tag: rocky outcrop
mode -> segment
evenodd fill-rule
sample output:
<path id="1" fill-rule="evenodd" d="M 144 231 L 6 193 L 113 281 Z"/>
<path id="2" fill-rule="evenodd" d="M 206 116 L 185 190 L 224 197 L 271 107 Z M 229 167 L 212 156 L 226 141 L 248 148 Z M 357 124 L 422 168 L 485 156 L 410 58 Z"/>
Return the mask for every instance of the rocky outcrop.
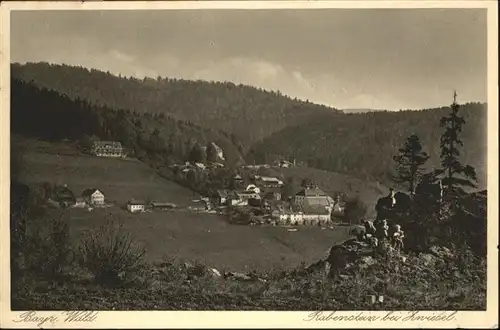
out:
<path id="1" fill-rule="evenodd" d="M 377 255 L 377 251 L 367 242 L 351 239 L 339 244 L 333 246 L 328 253 L 327 257 L 307 267 L 306 271 L 310 273 L 322 273 L 326 276 L 334 276 L 339 275 L 343 270 L 351 268 L 356 265 L 362 268 L 367 268 L 376 263 L 377 261 L 375 257 Z"/>

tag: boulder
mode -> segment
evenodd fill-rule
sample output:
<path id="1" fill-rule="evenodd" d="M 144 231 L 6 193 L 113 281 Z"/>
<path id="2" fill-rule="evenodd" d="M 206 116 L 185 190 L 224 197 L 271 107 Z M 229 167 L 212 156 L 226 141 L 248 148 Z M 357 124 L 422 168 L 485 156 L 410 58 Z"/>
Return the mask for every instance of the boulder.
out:
<path id="1" fill-rule="evenodd" d="M 213 268 L 209 268 L 208 271 L 209 269 L 209 273 L 215 277 L 220 277 L 222 276 L 220 272 L 217 269 Z"/>

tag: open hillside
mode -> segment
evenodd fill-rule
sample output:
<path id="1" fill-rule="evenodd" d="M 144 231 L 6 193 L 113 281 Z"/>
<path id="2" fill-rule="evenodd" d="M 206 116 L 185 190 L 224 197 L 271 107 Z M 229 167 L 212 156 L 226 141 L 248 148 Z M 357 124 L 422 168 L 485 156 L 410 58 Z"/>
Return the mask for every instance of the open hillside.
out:
<path id="1" fill-rule="evenodd" d="M 131 198 L 166 201 L 186 206 L 193 205 L 192 201 L 196 196 L 189 190 L 171 181 L 161 178 L 151 168 L 137 160 L 129 159 L 116 159 L 96 157 L 80 153 L 74 144 L 67 143 L 51 143 L 15 137 L 11 140 L 14 162 L 13 175 L 21 182 L 27 184 L 40 184 L 46 182 L 53 184 L 66 185 L 76 196 L 80 196 L 84 189 L 95 188 L 102 190 L 107 201 L 122 206 Z"/>
<path id="2" fill-rule="evenodd" d="M 92 69 L 44 63 L 29 63 L 24 65 L 16 64 L 11 65 L 12 78 L 27 82 L 32 82 L 37 86 L 58 92 L 73 100 L 85 100 L 94 105 L 103 106 L 113 109 L 124 109 L 140 113 L 161 114 L 177 119 L 186 120 L 205 127 L 221 129 L 240 138 L 245 146 L 285 127 L 302 123 L 313 115 L 336 112 L 335 110 L 327 107 L 292 99 L 282 95 L 278 92 L 269 92 L 249 86 L 237 85 L 230 82 L 225 83 L 162 78 L 146 78 L 142 80 L 130 77 L 123 77 Z"/>
<path id="3" fill-rule="evenodd" d="M 389 184 L 394 166 L 393 157 L 409 135 L 417 134 L 422 142 L 424 149 L 431 157 L 427 164 L 430 167 L 440 167 L 440 137 L 443 131 L 439 126 L 440 119 L 450 111 L 449 107 L 442 108 L 414 111 L 403 111 L 395 112 L 381 111 L 358 114 L 347 114 L 340 116 L 321 118 L 297 127 L 290 127 L 275 133 L 254 146 L 246 158 L 258 161 L 271 161 L 276 158 L 292 158 L 307 162 L 309 166 L 336 172 L 351 174 L 364 179 L 372 178 Z M 480 188 L 485 187 L 486 181 L 487 131 L 487 105 L 477 103 L 470 103 L 461 106 L 460 111 L 466 122 L 460 135 L 464 147 L 460 148 L 462 162 L 474 166 L 478 174 Z"/>

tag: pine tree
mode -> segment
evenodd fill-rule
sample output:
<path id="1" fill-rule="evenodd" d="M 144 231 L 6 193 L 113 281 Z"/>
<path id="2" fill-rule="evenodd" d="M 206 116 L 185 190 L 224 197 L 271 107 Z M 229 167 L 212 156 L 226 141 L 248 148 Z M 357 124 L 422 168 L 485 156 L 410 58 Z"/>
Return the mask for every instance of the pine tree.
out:
<path id="1" fill-rule="evenodd" d="M 441 169 L 437 170 L 437 174 L 443 175 L 442 181 L 444 188 L 445 195 L 449 196 L 451 192 L 460 194 L 464 192 L 463 187 L 474 187 L 477 180 L 475 169 L 471 166 L 467 165 L 462 165 L 459 160 L 459 147 L 463 146 L 463 142 L 460 140 L 459 135 L 465 122 L 464 118 L 458 114 L 459 106 L 456 101 L 457 94 L 455 92 L 450 114 L 441 118 L 440 127 L 445 129 L 440 141 L 441 153 Z"/>
<path id="2" fill-rule="evenodd" d="M 218 156 L 217 151 L 214 146 L 213 143 L 209 143 L 207 146 L 206 151 L 206 157 L 208 162 L 217 162 L 218 160 Z"/>
<path id="3" fill-rule="evenodd" d="M 402 147 L 398 150 L 399 152 L 393 158 L 396 163 L 396 176 L 394 177 L 394 181 L 401 184 L 406 184 L 409 192 L 412 196 L 414 194 L 416 186 L 423 174 L 423 166 L 429 158 L 428 154 L 422 150 L 422 146 L 419 137 L 414 134 L 409 136 Z"/>
<path id="4" fill-rule="evenodd" d="M 189 159 L 192 162 L 199 162 L 204 163 L 206 160 L 206 153 L 205 151 L 197 141 L 192 147 Z"/>

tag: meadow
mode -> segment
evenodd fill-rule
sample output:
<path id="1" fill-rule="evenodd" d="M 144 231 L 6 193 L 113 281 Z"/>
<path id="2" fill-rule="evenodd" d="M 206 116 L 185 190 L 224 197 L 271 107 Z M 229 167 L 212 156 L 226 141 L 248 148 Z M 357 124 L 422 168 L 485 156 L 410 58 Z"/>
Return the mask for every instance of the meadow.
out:
<path id="1" fill-rule="evenodd" d="M 18 174 L 21 181 L 28 184 L 48 182 L 67 185 L 78 197 L 85 188 L 98 188 L 103 191 L 107 202 L 117 203 L 112 208 L 96 209 L 90 212 L 85 209 L 70 209 L 70 229 L 73 242 L 77 245 L 80 236 L 84 231 L 97 228 L 107 217 L 118 220 L 137 242 L 143 245 L 147 251 L 146 258 L 150 261 L 156 261 L 167 258 L 183 259 L 190 262 L 198 261 L 222 270 L 243 271 L 254 269 L 263 271 L 278 268 L 288 268 L 298 266 L 301 262 L 312 263 L 323 257 L 331 246 L 347 238 L 348 228 L 339 226 L 334 229 L 315 227 L 303 227 L 291 232 L 286 227 L 231 225 L 220 215 L 201 213 L 197 213 L 181 210 L 132 214 L 122 208 L 128 199 L 151 199 L 171 202 L 183 207 L 197 205 L 193 200 L 200 198 L 190 190 L 159 176 L 146 165 L 136 160 L 127 160 L 103 158 L 82 154 L 73 145 L 61 143 L 57 144 L 38 141 L 16 140 L 14 146 L 20 157 Z"/>
<path id="2" fill-rule="evenodd" d="M 106 218 L 120 221 L 126 231 L 130 233 L 135 241 L 146 248 L 146 260 L 153 262 L 173 258 L 191 263 L 196 261 L 220 270 L 245 272 L 253 270 L 264 271 L 275 269 L 287 269 L 299 266 L 303 262 L 310 264 L 324 257 L 332 246 L 348 238 L 348 227 L 337 227 L 333 229 L 317 227 L 297 227 L 297 231 L 290 231 L 285 227 L 234 225 L 230 224 L 221 216 L 213 214 L 188 212 L 183 210 L 151 212 L 132 214 L 124 210 L 115 207 L 106 209 L 96 209 L 91 212 L 81 209 L 70 209 L 70 231 L 73 242 L 77 243 L 86 230 L 98 228 Z"/>
<path id="3" fill-rule="evenodd" d="M 48 182 L 53 184 L 66 185 L 77 196 L 81 196 L 82 191 L 89 188 L 97 188 L 104 193 L 106 202 L 115 203 L 123 206 L 129 199 L 148 200 L 156 200 L 174 203 L 180 206 L 189 206 L 194 205 L 193 200 L 199 199 L 198 195 L 174 182 L 162 178 L 149 167 L 138 160 L 132 159 L 116 159 L 92 156 L 80 153 L 73 145 L 60 143 L 54 144 L 40 141 L 18 140 L 13 145 L 19 155 L 19 180 L 28 184 Z"/>

